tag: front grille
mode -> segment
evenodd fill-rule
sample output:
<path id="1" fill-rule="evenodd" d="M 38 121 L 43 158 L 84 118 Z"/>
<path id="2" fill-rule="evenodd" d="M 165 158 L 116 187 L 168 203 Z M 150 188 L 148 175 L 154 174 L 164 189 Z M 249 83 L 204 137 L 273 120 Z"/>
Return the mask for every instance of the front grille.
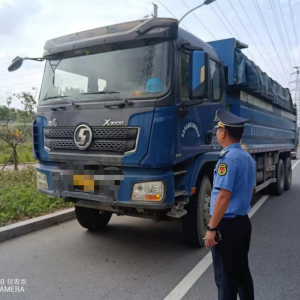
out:
<path id="1" fill-rule="evenodd" d="M 124 139 L 129 135 L 131 135 L 131 133 L 135 133 L 135 128 L 132 132 L 132 129 L 117 129 L 119 128 L 113 129 L 102 128 L 94 127 L 96 128 L 92 128 L 93 137 L 97 139 L 98 138 L 107 138 Z M 49 129 L 45 128 L 44 132 L 46 137 L 51 138 L 73 138 L 75 130 L 76 129 L 70 129 L 66 128 L 66 129 L 57 128 L 53 129 Z"/>
<path id="2" fill-rule="evenodd" d="M 49 129 L 46 134 L 47 137 L 52 138 L 72 138 L 74 134 L 75 129 Z"/>
<path id="3" fill-rule="evenodd" d="M 107 141 L 97 141 L 93 142 L 89 149 L 91 150 L 104 151 L 111 151 L 124 152 L 125 144 L 125 142 Z"/>
<path id="4" fill-rule="evenodd" d="M 121 139 L 125 139 L 127 135 L 128 130 L 126 129 L 102 129 L 96 128 L 92 130 L 94 139 L 95 138 L 110 138 Z"/>
<path id="5" fill-rule="evenodd" d="M 94 141 L 89 148 L 89 150 L 103 151 L 107 152 L 108 151 L 112 151 L 123 152 L 125 147 L 125 142 L 105 141 Z M 60 149 L 72 149 L 70 150 L 77 149 L 77 148 L 74 142 L 72 141 L 61 141 L 57 140 L 59 141 L 50 141 L 49 143 L 49 147 L 51 150 Z"/>
<path id="6" fill-rule="evenodd" d="M 96 151 L 100 153 L 103 152 L 107 153 L 108 152 L 119 154 L 134 150 L 138 134 L 138 128 L 130 128 L 132 127 L 123 128 L 91 127 L 93 136 L 92 142 L 88 149 L 84 150 L 79 150 L 76 146 L 74 140 L 75 127 L 63 127 L 49 128 L 45 127 L 44 130 L 44 137 L 45 147 L 51 151 L 63 151 L 67 150 L 84 152 L 87 151 Z"/>
<path id="7" fill-rule="evenodd" d="M 49 147 L 51 150 L 58 149 L 77 149 L 74 142 L 69 140 L 59 140 L 57 141 L 50 141 L 49 143 Z"/>

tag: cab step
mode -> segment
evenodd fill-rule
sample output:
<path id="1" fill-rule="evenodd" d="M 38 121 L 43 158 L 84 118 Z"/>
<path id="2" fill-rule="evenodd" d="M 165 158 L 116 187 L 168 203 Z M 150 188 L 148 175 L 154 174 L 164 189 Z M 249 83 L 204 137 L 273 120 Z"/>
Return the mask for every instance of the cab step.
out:
<path id="1" fill-rule="evenodd" d="M 182 203 L 177 204 L 179 205 L 174 205 L 171 209 L 171 211 L 167 213 L 167 217 L 168 216 L 172 218 L 177 218 L 177 219 L 182 217 L 187 214 L 187 212 L 184 208 L 184 204 Z"/>
<path id="2" fill-rule="evenodd" d="M 184 195 L 185 191 L 181 191 L 177 190 L 176 192 L 175 190 L 174 196 L 175 198 L 180 196 Z"/>

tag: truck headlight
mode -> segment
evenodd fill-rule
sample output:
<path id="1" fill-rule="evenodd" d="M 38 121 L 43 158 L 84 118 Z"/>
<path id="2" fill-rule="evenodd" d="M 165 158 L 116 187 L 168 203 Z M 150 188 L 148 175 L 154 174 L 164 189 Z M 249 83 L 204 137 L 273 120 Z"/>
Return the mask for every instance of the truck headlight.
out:
<path id="1" fill-rule="evenodd" d="M 152 182 L 147 182 L 137 183 L 133 185 L 132 200 L 134 201 L 160 201 L 163 199 L 165 190 L 163 181 L 154 181 Z"/>
<path id="2" fill-rule="evenodd" d="M 37 171 L 37 187 L 39 188 L 48 190 L 48 182 L 46 174 L 44 174 L 40 172 Z"/>

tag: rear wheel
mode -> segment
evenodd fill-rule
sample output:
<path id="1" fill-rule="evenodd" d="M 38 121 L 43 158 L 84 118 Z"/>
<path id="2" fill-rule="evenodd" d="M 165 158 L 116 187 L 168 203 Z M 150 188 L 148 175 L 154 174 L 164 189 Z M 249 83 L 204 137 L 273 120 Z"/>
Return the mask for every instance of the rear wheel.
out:
<path id="1" fill-rule="evenodd" d="M 288 156 L 285 161 L 285 165 L 284 163 L 285 169 L 285 183 L 284 188 L 285 190 L 289 190 L 291 186 L 292 182 L 292 169 L 291 160 Z"/>
<path id="2" fill-rule="evenodd" d="M 109 222 L 111 218 L 112 214 L 111 212 L 107 212 L 101 211 L 101 215 L 99 210 L 95 209 L 76 206 L 75 207 L 75 211 L 77 219 L 81 226 L 90 230 L 100 230 L 104 228 Z"/>
<path id="3" fill-rule="evenodd" d="M 205 244 L 203 239 L 206 233 L 206 226 L 208 225 L 210 218 L 210 206 L 212 187 L 208 176 L 204 176 L 197 186 L 196 192 L 191 198 L 189 203 L 186 207 L 187 213 L 182 219 L 182 231 L 187 242 L 192 245 L 198 247 L 203 247 Z"/>
<path id="4" fill-rule="evenodd" d="M 276 182 L 269 185 L 268 190 L 271 195 L 280 195 L 283 193 L 285 186 L 285 167 L 282 159 L 280 159 L 277 165 L 276 170 L 276 177 L 277 181 Z"/>

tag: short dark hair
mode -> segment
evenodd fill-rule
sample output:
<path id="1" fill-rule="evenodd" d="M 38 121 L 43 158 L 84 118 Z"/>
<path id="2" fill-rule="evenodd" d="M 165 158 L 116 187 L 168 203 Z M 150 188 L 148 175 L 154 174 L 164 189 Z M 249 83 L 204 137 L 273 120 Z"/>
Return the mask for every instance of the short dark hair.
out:
<path id="1" fill-rule="evenodd" d="M 226 127 L 226 130 L 229 136 L 236 141 L 240 141 L 244 132 L 244 127 Z"/>

